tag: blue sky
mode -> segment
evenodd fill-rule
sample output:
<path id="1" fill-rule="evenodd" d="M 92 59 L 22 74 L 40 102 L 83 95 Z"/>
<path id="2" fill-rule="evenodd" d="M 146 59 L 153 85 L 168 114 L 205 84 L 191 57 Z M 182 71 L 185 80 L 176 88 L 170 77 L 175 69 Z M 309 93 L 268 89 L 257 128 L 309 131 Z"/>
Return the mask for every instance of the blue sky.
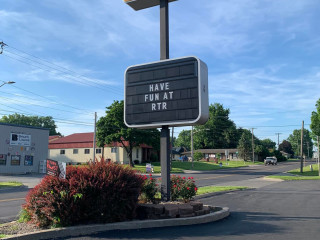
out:
<path id="1" fill-rule="evenodd" d="M 120 0 L 66 0 L 62 1 L 44 0 L 1 0 L 0 11 L 0 40 L 7 44 L 0 56 L 0 81 L 16 81 L 14 85 L 5 85 L 0 88 L 0 116 L 15 113 L 53 116 L 61 133 L 67 135 L 72 133 L 93 131 L 94 111 L 100 117 L 104 115 L 106 107 L 114 101 L 123 99 L 123 78 L 125 69 L 130 66 L 159 60 L 159 7 L 135 11 Z M 197 0 L 180 0 L 170 4 L 170 58 L 175 58 L 192 55 L 198 57 L 208 65 L 209 73 L 209 103 L 219 102 L 231 111 L 230 117 L 238 127 L 254 128 L 255 135 L 261 139 L 270 138 L 277 142 L 276 133 L 280 133 L 280 142 L 288 137 L 293 130 L 301 128 L 302 119 L 305 123 L 305 127 L 309 128 L 311 112 L 315 109 L 315 104 L 320 95 L 320 34 L 319 16 L 320 6 L 319 0 Z M 177 128 L 175 132 L 176 137 L 183 128 Z"/>

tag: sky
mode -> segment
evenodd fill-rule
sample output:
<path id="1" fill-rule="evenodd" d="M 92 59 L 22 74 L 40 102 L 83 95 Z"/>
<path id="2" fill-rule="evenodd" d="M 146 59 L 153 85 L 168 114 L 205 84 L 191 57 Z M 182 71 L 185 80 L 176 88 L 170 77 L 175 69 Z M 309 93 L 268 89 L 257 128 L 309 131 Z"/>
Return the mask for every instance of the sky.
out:
<path id="1" fill-rule="evenodd" d="M 0 51 L 0 85 L 4 82 L 15 81 L 12 85 L 6 84 L 0 88 L 0 116 L 16 113 L 28 115 L 52 116 L 58 126 L 57 130 L 65 136 L 74 133 L 94 131 L 94 111 L 100 117 L 105 115 L 105 109 L 116 100 L 124 100 L 124 73 L 127 67 L 138 64 L 158 61 L 160 57 L 159 7 L 135 11 L 121 0 L 66 0 L 62 1 L 46 0 L 0 0 L 0 42 L 7 44 Z M 179 0 L 169 4 L 170 58 L 196 56 L 207 64 L 209 77 L 209 104 L 219 103 L 230 110 L 230 117 L 238 128 L 254 129 L 255 136 L 261 139 L 269 138 L 276 142 L 284 140 L 296 129 L 300 129 L 304 120 L 305 128 L 309 129 L 311 112 L 316 110 L 315 105 L 320 96 L 320 15 L 320 4 L 318 0 L 191 0 Z M 187 126 L 183 128 L 175 128 L 175 137 L 184 129 L 191 129 Z"/>

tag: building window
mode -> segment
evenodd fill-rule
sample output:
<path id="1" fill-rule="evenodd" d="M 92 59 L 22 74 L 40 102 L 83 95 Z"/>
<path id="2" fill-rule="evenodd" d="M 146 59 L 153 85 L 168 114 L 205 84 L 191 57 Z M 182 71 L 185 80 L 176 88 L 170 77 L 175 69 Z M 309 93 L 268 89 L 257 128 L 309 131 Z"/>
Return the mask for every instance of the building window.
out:
<path id="1" fill-rule="evenodd" d="M 60 155 L 64 155 L 65 154 L 65 150 L 63 149 L 61 150 L 60 151 Z"/>
<path id="2" fill-rule="evenodd" d="M 84 149 L 84 154 L 90 154 L 90 149 Z"/>
<path id="3" fill-rule="evenodd" d="M 115 147 L 111 148 L 111 153 L 117 153 L 117 149 L 118 148 Z"/>
<path id="4" fill-rule="evenodd" d="M 139 148 L 137 148 L 136 151 L 136 158 L 139 158 Z"/>
<path id="5" fill-rule="evenodd" d="M 78 154 L 78 149 L 73 149 L 73 154 Z"/>
<path id="6" fill-rule="evenodd" d="M 20 166 L 20 157 L 22 156 L 18 155 L 11 155 L 11 165 Z"/>
<path id="7" fill-rule="evenodd" d="M 0 165 L 6 165 L 6 157 L 8 157 L 4 154 L 0 154 Z"/>
<path id="8" fill-rule="evenodd" d="M 101 148 L 97 148 L 99 149 L 96 149 L 96 154 L 101 154 L 102 153 L 102 149 Z"/>
<path id="9" fill-rule="evenodd" d="M 30 155 L 26 155 L 25 158 L 24 165 L 27 166 L 33 166 L 33 156 Z"/>

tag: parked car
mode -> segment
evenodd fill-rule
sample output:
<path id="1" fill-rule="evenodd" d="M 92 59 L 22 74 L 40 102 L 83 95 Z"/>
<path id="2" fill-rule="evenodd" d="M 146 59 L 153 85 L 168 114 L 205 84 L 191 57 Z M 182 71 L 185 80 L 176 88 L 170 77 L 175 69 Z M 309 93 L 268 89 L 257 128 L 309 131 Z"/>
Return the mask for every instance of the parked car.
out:
<path id="1" fill-rule="evenodd" d="M 275 157 L 266 157 L 265 161 L 264 159 L 264 164 L 267 165 L 271 165 L 269 164 L 276 165 L 277 165 L 277 158 Z"/>

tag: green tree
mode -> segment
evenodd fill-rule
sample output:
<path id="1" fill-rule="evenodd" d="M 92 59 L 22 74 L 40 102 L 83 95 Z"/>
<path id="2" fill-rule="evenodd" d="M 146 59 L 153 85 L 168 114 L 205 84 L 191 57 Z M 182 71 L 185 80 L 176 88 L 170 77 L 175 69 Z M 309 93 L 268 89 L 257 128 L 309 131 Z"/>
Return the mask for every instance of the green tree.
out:
<path id="1" fill-rule="evenodd" d="M 258 140 L 256 141 L 255 142 L 254 150 L 256 155 L 257 153 L 258 157 L 258 161 L 263 161 L 266 157 L 270 155 L 270 153 L 268 149 L 263 145 L 263 143 L 262 145 L 260 140 Z"/>
<path id="2" fill-rule="evenodd" d="M 240 138 L 238 146 L 239 156 L 244 159 L 244 161 L 248 160 L 249 159 L 252 152 L 252 144 L 251 135 L 250 131 L 247 130 L 243 132 Z"/>
<path id="3" fill-rule="evenodd" d="M 310 128 L 314 136 L 320 136 L 320 99 L 318 99 L 318 100 L 315 106 L 316 106 L 317 110 L 318 111 L 313 111 L 311 117 L 311 123 Z"/>
<path id="4" fill-rule="evenodd" d="M 147 144 L 152 146 L 157 151 L 160 147 L 160 132 L 156 129 L 152 129 L 144 130 L 133 128 L 129 128 L 125 125 L 124 120 L 124 101 L 115 101 L 106 109 L 106 116 L 100 118 L 97 124 L 97 142 L 100 147 L 104 146 L 105 144 L 109 144 L 113 142 L 119 142 L 126 151 L 128 156 L 130 160 L 130 166 L 133 166 L 132 155 L 132 151 L 135 146 L 139 146 L 141 144 Z"/>
<path id="5" fill-rule="evenodd" d="M 187 149 L 188 150 L 190 150 L 191 142 L 191 130 L 183 130 L 179 133 L 178 137 L 175 142 L 174 146 L 179 147 L 183 147 Z"/>
<path id="6" fill-rule="evenodd" d="M 233 121 L 229 119 L 230 110 L 224 108 L 222 104 L 216 103 L 209 106 L 209 120 L 204 125 L 196 126 L 195 129 L 194 140 L 194 144 L 196 149 L 202 148 L 203 149 L 231 148 L 236 148 L 239 137 L 236 126 Z"/>
<path id="7" fill-rule="evenodd" d="M 291 143 L 285 140 L 283 140 L 283 141 L 279 146 L 279 151 L 283 151 L 290 154 L 294 154 L 293 149 Z"/>
<path id="8" fill-rule="evenodd" d="M 295 129 L 292 134 L 290 134 L 287 140 L 288 141 L 291 143 L 293 150 L 295 155 L 301 155 L 300 150 L 301 146 L 301 130 L 299 129 Z M 310 131 L 306 129 L 304 129 L 303 134 L 303 155 L 310 157 L 312 157 L 312 152 L 313 154 L 312 148 L 313 150 L 313 144 Z"/>
<path id="9" fill-rule="evenodd" d="M 275 142 L 270 139 L 264 139 L 260 141 L 261 144 L 270 151 L 271 151 L 275 150 L 276 142 Z"/>
<path id="10" fill-rule="evenodd" d="M 49 134 L 50 136 L 55 135 L 61 135 L 60 133 L 56 131 L 57 126 L 56 126 L 55 122 L 51 116 L 26 116 L 22 114 L 19 114 L 15 113 L 15 114 L 4 116 L 0 119 L 0 122 L 4 123 L 15 124 L 20 125 L 37 127 L 48 128 L 49 130 Z"/>

